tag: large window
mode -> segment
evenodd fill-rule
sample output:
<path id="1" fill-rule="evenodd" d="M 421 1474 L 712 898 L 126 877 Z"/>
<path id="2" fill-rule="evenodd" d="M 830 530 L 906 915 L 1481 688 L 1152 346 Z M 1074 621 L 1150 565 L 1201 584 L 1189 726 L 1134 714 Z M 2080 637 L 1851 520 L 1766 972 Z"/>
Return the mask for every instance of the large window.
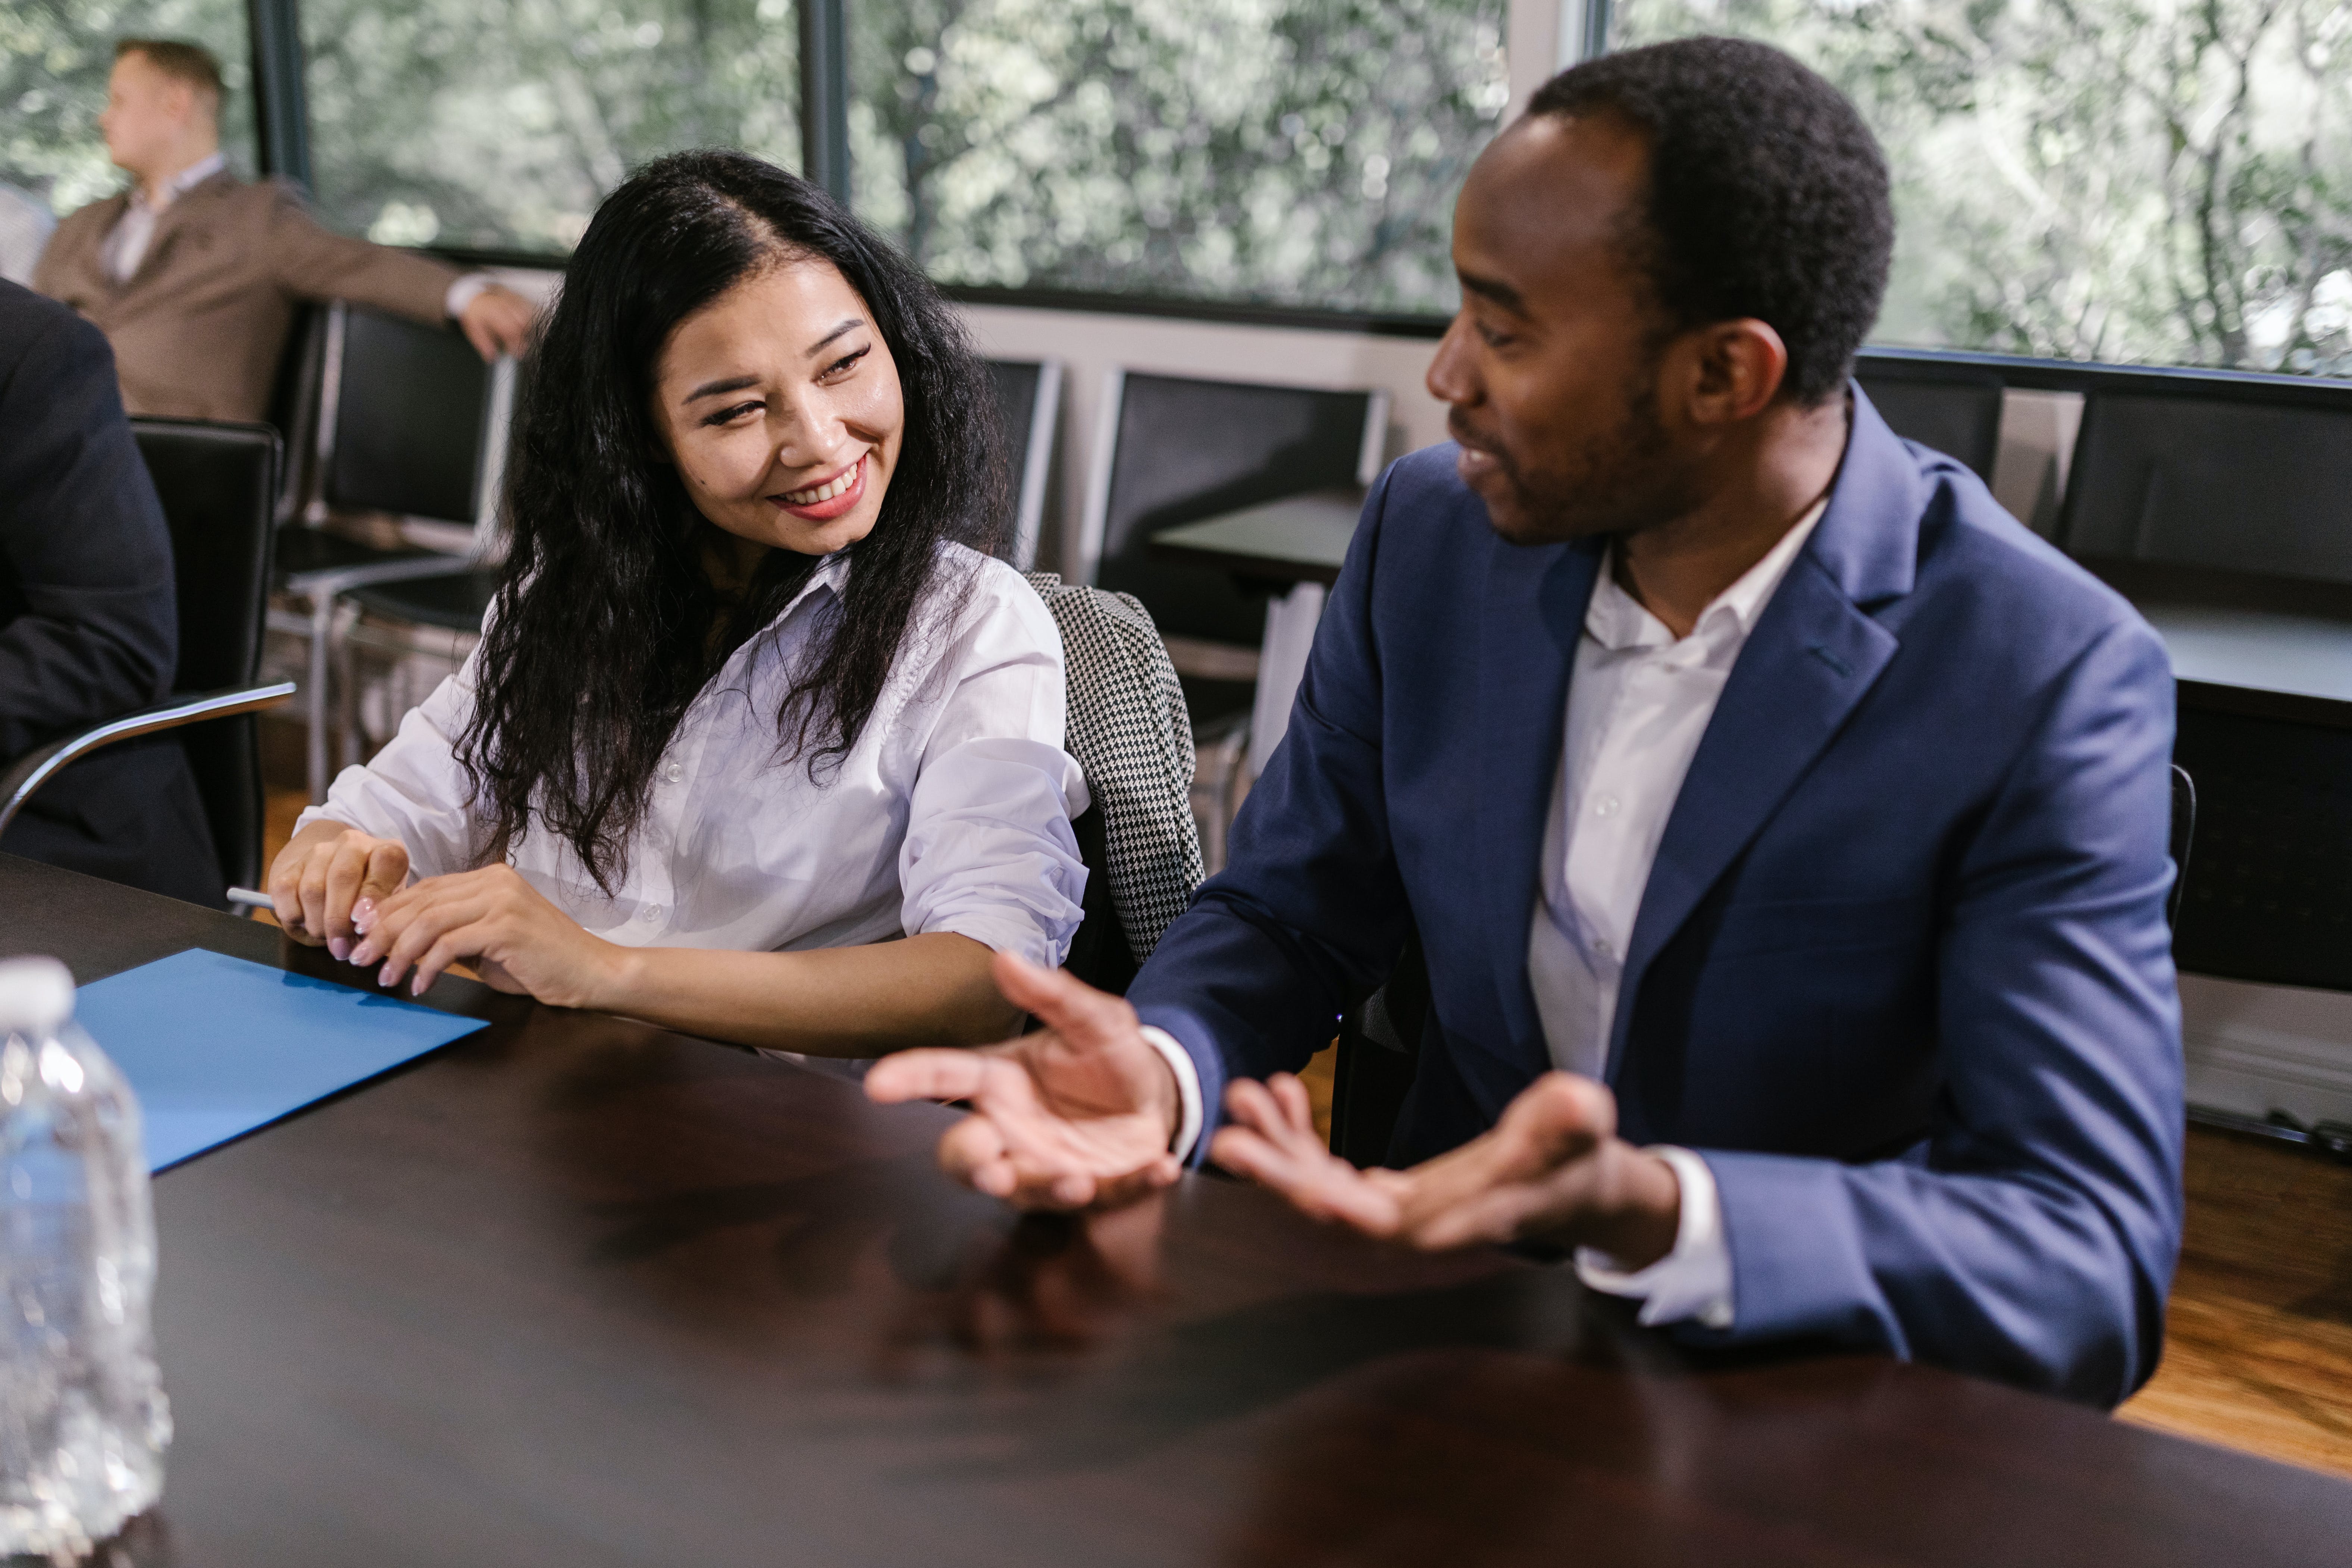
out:
<path id="1" fill-rule="evenodd" d="M 223 145 L 231 166 L 249 177 L 253 167 L 252 103 L 247 86 L 248 47 L 245 0 L 5 0 L 0 6 L 0 179 L 47 201 L 59 216 L 121 187 L 126 179 L 110 163 L 96 120 L 105 104 L 114 39 L 124 36 L 163 37 L 194 40 L 213 49 L 222 60 L 227 90 L 224 106 Z"/>
<path id="2" fill-rule="evenodd" d="M 387 244 L 428 244 L 561 256 L 575 243 L 601 198 L 635 166 L 665 152 L 698 146 L 738 146 L 793 167 L 799 159 L 796 24 L 792 0 L 301 0 L 313 167 L 318 199 L 328 222 Z"/>
<path id="3" fill-rule="evenodd" d="M 1497 126 L 1507 98 L 1502 46 L 1507 0 L 869 0 L 851 6 L 855 178 L 857 206 L 941 281 L 1422 313 L 1450 312 L 1455 300 L 1447 242 L 1454 195 L 1469 163 Z"/>
<path id="4" fill-rule="evenodd" d="M 1775 42 L 1825 73 L 1859 101 L 1885 142 L 1895 174 L 1900 228 L 1895 274 L 1879 337 L 1887 342 L 2086 360 L 2352 374 L 2352 4 L 2319 0 L 1616 0 L 1612 42 L 1621 47 L 1696 33 L 1739 34 Z"/>

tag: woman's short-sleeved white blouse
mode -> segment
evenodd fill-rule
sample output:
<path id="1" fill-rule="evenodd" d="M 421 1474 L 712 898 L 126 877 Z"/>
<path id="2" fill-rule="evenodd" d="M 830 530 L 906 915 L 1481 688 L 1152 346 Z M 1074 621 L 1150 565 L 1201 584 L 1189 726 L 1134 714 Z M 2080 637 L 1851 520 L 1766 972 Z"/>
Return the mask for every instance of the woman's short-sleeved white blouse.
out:
<path id="1" fill-rule="evenodd" d="M 845 552 L 825 559 L 769 630 L 749 640 L 694 700 L 662 760 L 614 893 L 601 892 L 568 843 L 534 826 L 509 848 L 509 861 L 534 887 L 590 931 L 625 945 L 766 951 L 848 946 L 930 931 L 954 931 L 1048 967 L 1061 963 L 1077 926 L 1086 873 L 1069 821 L 1087 805 L 1078 765 L 1064 752 L 1066 702 L 1063 647 L 1050 615 L 1026 582 L 1004 563 L 949 544 L 872 713 L 847 755 L 812 782 L 805 762 L 782 755 L 775 720 L 796 661 L 839 608 L 851 562 Z M 416 878 L 472 868 L 480 851 L 467 777 L 452 749 L 473 710 L 475 658 L 404 719 L 396 736 L 368 765 L 347 768 L 298 826 L 328 818 L 405 845 Z"/>

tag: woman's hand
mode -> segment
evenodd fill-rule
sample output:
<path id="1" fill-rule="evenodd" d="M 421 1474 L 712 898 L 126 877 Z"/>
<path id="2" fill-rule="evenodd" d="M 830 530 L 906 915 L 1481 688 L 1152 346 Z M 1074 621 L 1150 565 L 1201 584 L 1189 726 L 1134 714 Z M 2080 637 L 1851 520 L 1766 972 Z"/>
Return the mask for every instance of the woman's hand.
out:
<path id="1" fill-rule="evenodd" d="M 358 933 L 352 918 L 354 906 L 363 900 L 381 901 L 404 886 L 410 864 L 405 847 L 396 840 L 377 838 L 339 823 L 320 820 L 295 836 L 272 864 L 267 885 L 279 925 L 297 942 L 312 946 L 325 945 L 337 960 L 347 960 Z"/>
<path id="2" fill-rule="evenodd" d="M 362 938 L 348 955 L 353 964 L 382 964 L 377 982 L 390 987 L 413 967 L 412 994 L 422 994 L 452 962 L 469 961 L 492 987 L 563 1007 L 602 1007 L 630 951 L 593 936 L 549 901 L 509 866 L 499 866 L 438 877 L 357 905 L 352 917 Z"/>

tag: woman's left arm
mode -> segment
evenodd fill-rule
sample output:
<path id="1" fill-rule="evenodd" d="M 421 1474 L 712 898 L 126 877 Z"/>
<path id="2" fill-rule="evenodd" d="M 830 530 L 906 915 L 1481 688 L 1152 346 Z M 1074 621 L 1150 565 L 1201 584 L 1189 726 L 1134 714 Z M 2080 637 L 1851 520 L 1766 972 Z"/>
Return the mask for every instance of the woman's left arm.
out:
<path id="1" fill-rule="evenodd" d="M 1004 1037 L 1020 1020 L 989 974 L 992 951 L 1007 950 L 1045 966 L 1059 964 L 1077 927 L 1086 874 L 1069 819 L 1087 798 L 1076 765 L 1062 750 L 1065 706 L 1060 641 L 1041 603 L 1015 578 L 1014 594 L 983 582 L 947 659 L 949 689 L 929 721 L 912 789 L 900 863 L 903 940 L 855 947 L 768 953 L 621 946 L 589 933 L 505 865 L 419 882 L 353 914 L 365 937 L 352 962 L 382 964 L 380 983 L 393 985 L 413 971 L 412 988 L 420 992 L 452 962 L 473 962 L 491 984 L 554 1005 L 617 1013 L 706 1037 L 811 1054 L 868 1057 L 919 1045 L 971 1045 Z"/>
<path id="2" fill-rule="evenodd" d="M 509 867 L 500 865 L 416 882 L 378 903 L 363 901 L 352 913 L 363 940 L 351 955 L 354 964 L 379 964 L 378 984 L 422 993 L 453 963 L 469 963 L 495 988 L 557 1005 L 621 1014 L 677 1030 L 743 1044 L 817 1055 L 866 1057 L 919 1045 L 969 1046 L 1011 1034 L 1020 1015 L 1001 997 L 990 975 L 991 950 L 968 937 L 943 931 L 856 947 L 781 952 L 625 947 L 588 932 Z"/>

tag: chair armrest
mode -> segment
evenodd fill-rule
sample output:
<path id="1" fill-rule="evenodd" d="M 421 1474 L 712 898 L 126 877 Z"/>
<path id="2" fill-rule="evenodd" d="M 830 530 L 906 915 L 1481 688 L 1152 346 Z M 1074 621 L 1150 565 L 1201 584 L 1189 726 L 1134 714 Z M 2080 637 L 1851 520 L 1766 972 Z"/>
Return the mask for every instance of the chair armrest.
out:
<path id="1" fill-rule="evenodd" d="M 359 587 L 461 574 L 471 570 L 477 563 L 471 557 L 437 554 L 394 559 L 289 574 L 280 584 L 284 591 L 318 605 Z"/>
<path id="2" fill-rule="evenodd" d="M 59 771 L 80 758 L 114 742 L 213 719 L 277 709 L 289 702 L 298 689 L 292 681 L 247 689 L 227 689 L 189 697 L 178 697 L 49 743 L 20 757 L 0 775 L 0 834 L 5 832 L 22 805 Z"/>

